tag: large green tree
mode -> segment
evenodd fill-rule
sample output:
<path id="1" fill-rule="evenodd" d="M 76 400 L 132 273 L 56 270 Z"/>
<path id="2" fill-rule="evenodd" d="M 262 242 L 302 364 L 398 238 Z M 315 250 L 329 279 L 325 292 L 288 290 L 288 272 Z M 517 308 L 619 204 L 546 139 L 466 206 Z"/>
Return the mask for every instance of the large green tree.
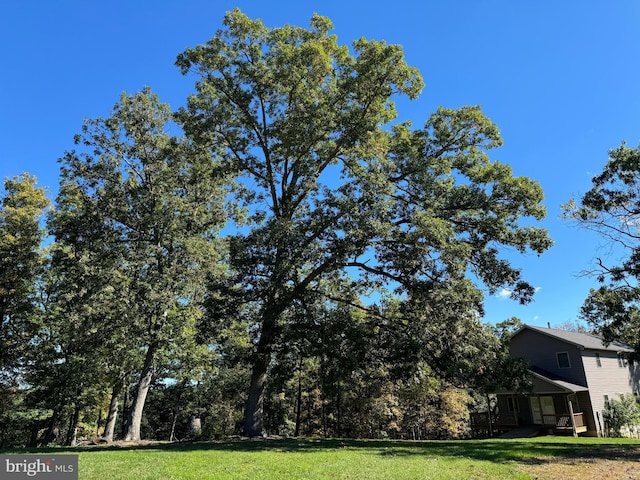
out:
<path id="1" fill-rule="evenodd" d="M 217 230 L 224 220 L 222 188 L 213 172 L 213 164 L 197 145 L 172 133 L 180 131 L 168 106 L 146 87 L 141 93 L 122 96 L 109 118 L 86 121 L 81 134 L 76 136 L 77 151 L 71 151 L 62 158 L 62 176 L 57 212 L 51 224 L 61 251 L 67 253 L 63 263 L 76 262 L 74 270 L 87 277 L 77 294 L 87 297 L 76 304 L 86 306 L 78 313 L 93 318 L 84 325 L 104 333 L 107 344 L 119 343 L 125 348 L 111 348 L 112 356 L 109 368 L 117 390 L 120 374 L 128 370 L 122 363 L 142 352 L 141 364 L 135 373 L 136 385 L 127 421 L 126 440 L 140 439 L 140 425 L 144 404 L 160 359 L 180 350 L 186 342 L 185 335 L 193 337 L 205 280 L 219 265 L 220 253 L 216 240 Z"/>
<path id="2" fill-rule="evenodd" d="M 207 145 L 221 170 L 234 184 L 233 198 L 247 210 L 246 224 L 228 237 L 232 275 L 216 288 L 221 298 L 234 299 L 252 320 L 255 334 L 252 369 L 244 426 L 246 435 L 261 435 L 263 400 L 273 350 L 287 341 L 284 325 L 299 319 L 294 313 L 310 295 L 348 304 L 381 288 L 419 300 L 436 312 L 438 299 L 461 284 L 473 297 L 467 304 L 481 311 L 480 296 L 464 278 L 470 271 L 492 290 L 507 285 L 514 291 L 513 297 L 525 302 L 531 298 L 534 289 L 521 279 L 520 271 L 498 256 L 501 246 L 541 253 L 552 244 L 543 228 L 519 226 L 520 216 L 541 219 L 545 214 L 541 187 L 527 178 L 512 176 L 511 167 L 489 159 L 486 151 L 502 144 L 498 129 L 474 106 L 458 110 L 440 109 L 417 131 L 408 124 L 384 127 L 397 117 L 393 97 L 400 95 L 415 99 L 424 85 L 418 71 L 406 64 L 401 46 L 361 38 L 349 46 L 339 44 L 328 19 L 314 14 L 309 29 L 292 26 L 269 28 L 235 10 L 226 15 L 223 26 L 208 43 L 187 49 L 176 60 L 183 73 L 197 76 L 196 91 L 181 114 L 188 135 L 200 145 Z M 441 325 L 456 312 L 438 314 Z M 465 342 L 467 336 L 461 331 L 454 336 L 456 342 Z M 228 302 L 219 314 L 229 314 Z M 416 319 L 415 309 L 407 318 Z"/>
<path id="3" fill-rule="evenodd" d="M 20 176 L 5 180 L 2 201 L 0 209 L 0 295 L 0 383 L 13 377 L 12 369 L 18 366 L 20 356 L 24 353 L 33 330 L 29 326 L 33 321 L 37 303 L 36 296 L 37 292 L 36 283 L 43 270 L 45 262 L 42 247 L 44 232 L 40 224 L 45 210 L 49 204 L 43 188 L 36 188 L 36 178 L 27 173 Z"/>
<path id="4" fill-rule="evenodd" d="M 15 442 L 26 443 L 21 433 L 26 427 L 28 414 L 24 410 L 24 370 L 30 360 L 31 340 L 39 328 L 41 318 L 38 284 L 46 265 L 46 259 L 42 249 L 44 234 L 41 224 L 45 211 L 49 204 L 44 188 L 36 187 L 36 178 L 26 173 L 16 177 L 5 179 L 0 206 L 0 445 Z"/>
<path id="5" fill-rule="evenodd" d="M 606 251 L 616 254 L 595 257 L 592 268 L 586 271 L 596 278 L 600 286 L 591 290 L 581 310 L 582 316 L 608 340 L 621 340 L 633 345 L 640 351 L 640 274 L 640 149 L 628 147 L 624 142 L 620 147 L 609 151 L 609 159 L 602 172 L 592 179 L 592 188 L 577 201 L 573 199 L 563 206 L 565 218 L 574 222 L 580 227 L 597 233 L 612 247 Z"/>
<path id="6" fill-rule="evenodd" d="M 73 443 L 74 433 L 84 411 L 96 413 L 96 407 L 104 402 L 104 398 L 112 394 L 105 432 L 105 439 L 112 440 L 119 397 L 124 384 L 124 378 L 139 371 L 143 356 L 138 339 L 132 335 L 127 299 L 132 279 L 126 275 L 121 256 L 109 251 L 104 242 L 104 234 L 97 210 L 87 209 L 78 196 L 62 196 L 58 198 L 59 209 L 50 216 L 49 223 L 51 230 L 59 239 L 50 246 L 51 263 L 43 281 L 43 288 L 47 301 L 43 309 L 43 327 L 34 341 L 38 357 L 30 371 L 34 388 L 30 397 L 33 404 L 52 410 L 50 428 L 68 427 L 67 442 Z"/>

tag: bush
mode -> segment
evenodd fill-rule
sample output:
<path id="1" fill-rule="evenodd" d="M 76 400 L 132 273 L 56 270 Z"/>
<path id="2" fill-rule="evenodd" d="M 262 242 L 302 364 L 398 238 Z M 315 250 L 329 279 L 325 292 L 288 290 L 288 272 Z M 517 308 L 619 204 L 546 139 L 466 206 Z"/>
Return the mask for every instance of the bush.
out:
<path id="1" fill-rule="evenodd" d="M 622 395 L 617 399 L 610 399 L 607 403 L 603 412 L 603 416 L 608 434 L 614 437 L 622 437 L 624 432 L 629 432 L 636 431 L 640 424 L 640 406 L 636 397 L 632 394 Z"/>

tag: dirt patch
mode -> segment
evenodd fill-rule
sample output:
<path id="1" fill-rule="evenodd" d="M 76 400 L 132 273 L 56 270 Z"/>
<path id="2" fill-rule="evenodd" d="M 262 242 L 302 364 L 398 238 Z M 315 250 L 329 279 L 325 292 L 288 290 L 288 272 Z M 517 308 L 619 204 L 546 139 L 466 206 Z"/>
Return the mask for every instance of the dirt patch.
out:
<path id="1" fill-rule="evenodd" d="M 622 460 L 596 459 L 594 458 L 576 458 L 572 459 L 554 459 L 554 461 L 528 465 L 522 468 L 523 472 L 533 476 L 533 478 L 541 480 L 601 480 L 605 479 L 628 480 L 635 480 L 640 479 L 640 460 L 634 461 L 626 459 Z"/>

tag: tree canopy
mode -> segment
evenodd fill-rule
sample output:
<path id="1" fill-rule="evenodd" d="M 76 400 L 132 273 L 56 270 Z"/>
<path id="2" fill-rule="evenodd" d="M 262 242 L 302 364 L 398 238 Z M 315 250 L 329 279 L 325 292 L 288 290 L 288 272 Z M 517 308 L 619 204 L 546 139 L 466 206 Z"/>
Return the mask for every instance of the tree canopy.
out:
<path id="1" fill-rule="evenodd" d="M 0 290 L 0 383 L 9 375 L 11 369 L 18 366 L 14 363 L 28 345 L 29 338 L 25 336 L 34 331 L 28 326 L 33 320 L 33 315 L 36 310 L 36 283 L 45 266 L 45 261 L 41 246 L 44 236 L 40 220 L 49 203 L 43 188 L 36 187 L 36 178 L 27 174 L 4 181 L 4 194 L 0 206 Z"/>
<path id="2" fill-rule="evenodd" d="M 420 73 L 406 61 L 402 46 L 361 38 L 346 46 L 339 43 L 329 19 L 314 14 L 308 28 L 287 25 L 273 29 L 235 9 L 225 16 L 223 25 L 207 43 L 186 49 L 175 61 L 182 73 L 195 79 L 195 90 L 175 112 L 147 87 L 134 94 L 123 94 L 109 116 L 86 120 L 71 149 L 61 159 L 60 190 L 47 224 L 53 236 L 46 261 L 36 253 L 38 211 L 46 205 L 30 179 L 8 185 L 30 192 L 20 253 L 25 259 L 11 258 L 11 211 L 5 208 L 0 219 L 0 259 L 11 274 L 2 278 L 5 283 L 23 274 L 24 282 L 0 287 L 3 315 L 0 342 L 13 341 L 8 326 L 34 348 L 31 357 L 19 350 L 10 362 L 24 364 L 10 410 L 27 409 L 21 444 L 75 443 L 89 424 L 105 439 L 137 440 L 146 434 L 170 439 L 234 433 L 255 436 L 270 432 L 291 434 L 409 438 L 461 436 L 472 389 L 483 392 L 523 379 L 523 365 L 509 360 L 504 341 L 482 320 L 484 293 L 509 288 L 513 301 L 530 302 L 535 291 L 504 251 L 540 254 L 553 245 L 545 229 L 536 225 L 546 214 L 541 186 L 530 178 L 515 176 L 511 167 L 489 156 L 503 143 L 498 127 L 476 106 L 441 108 L 414 123 L 397 121 L 396 99 L 417 99 L 424 86 Z M 0 443 L 17 443 L 0 431 Z M 38 318 L 37 329 L 28 329 L 25 322 Z M 39 303 L 32 298 L 38 288 L 43 294 Z"/>
<path id="3" fill-rule="evenodd" d="M 0 445 L 19 436 L 21 426 L 15 417 L 25 413 L 21 404 L 22 400 L 17 392 L 26 366 L 32 356 L 32 339 L 41 326 L 41 317 L 38 285 L 46 268 L 46 258 L 42 246 L 45 233 L 41 223 L 42 216 L 50 204 L 44 189 L 36 186 L 36 179 L 27 173 L 17 177 L 5 179 L 3 196 L 0 201 L 0 433 Z"/>
<path id="4" fill-rule="evenodd" d="M 594 267 L 587 272 L 596 278 L 600 286 L 591 290 L 581 310 L 582 316 L 608 340 L 620 340 L 635 346 L 636 350 L 640 350 L 640 287 L 637 282 L 640 277 L 640 237 L 639 228 L 640 202 L 640 149 L 628 147 L 625 143 L 609 152 L 609 159 L 602 172 L 592 179 L 592 188 L 577 201 L 571 200 L 563 206 L 565 217 L 583 228 L 597 232 L 603 239 L 611 244 L 613 251 L 622 252 L 621 260 L 612 261 L 605 257 L 596 257 Z"/>
<path id="5" fill-rule="evenodd" d="M 470 271 L 492 291 L 501 286 L 512 287 L 514 298 L 528 303 L 534 289 L 521 278 L 520 272 L 499 255 L 504 246 L 541 253 L 552 244 L 543 228 L 518 225 L 520 217 L 544 217 L 543 193 L 539 185 L 526 177 L 513 177 L 511 167 L 489 159 L 487 151 L 502 144 L 498 129 L 476 106 L 452 110 L 440 107 L 419 130 L 408 123 L 388 126 L 397 117 L 393 98 L 400 94 L 415 99 L 424 85 L 418 71 L 406 64 L 401 46 L 359 39 L 350 47 L 338 44 L 329 19 L 314 15 L 309 30 L 291 26 L 270 29 L 236 10 L 225 16 L 224 27 L 209 41 L 179 55 L 177 62 L 183 73 L 197 76 L 196 91 L 179 115 L 190 138 L 209 147 L 212 156 L 220 161 L 219 167 L 234 185 L 233 198 L 248 212 L 242 229 L 228 236 L 230 276 L 226 283 L 218 285 L 220 299 L 234 295 L 242 312 L 257 325 L 252 377 L 245 420 L 246 434 L 261 434 L 263 395 L 273 349 L 285 341 L 283 324 L 297 321 L 296 308 L 304 309 L 309 294 L 337 304 L 348 303 L 383 286 L 422 311 L 407 311 L 405 317 L 415 324 L 421 316 L 424 323 L 441 317 L 442 326 L 455 318 L 481 312 L 481 293 L 466 279 Z M 464 292 L 456 305 L 446 297 L 455 290 Z M 445 328 L 436 334 L 451 335 L 452 328 Z"/>
<path id="6" fill-rule="evenodd" d="M 82 133 L 75 138 L 81 150 L 69 152 L 62 160 L 62 180 L 57 209 L 50 223 L 58 245 L 58 264 L 85 265 L 84 285 L 75 290 L 75 296 L 81 295 L 91 286 L 98 286 L 81 300 L 85 320 L 89 304 L 96 313 L 93 318 L 103 335 L 116 344 L 121 355 L 111 361 L 120 362 L 141 349 L 145 350 L 126 439 L 139 440 L 143 405 L 160 355 L 178 341 L 188 342 L 188 338 L 181 338 L 186 331 L 193 336 L 205 279 L 218 268 L 217 231 L 224 220 L 222 188 L 212 173 L 213 164 L 195 145 L 183 138 L 169 135 L 172 112 L 148 88 L 135 95 L 123 95 L 109 119 L 87 120 Z M 114 369 L 124 374 L 125 366 L 120 364 Z M 79 277 L 76 269 L 71 276 Z"/>

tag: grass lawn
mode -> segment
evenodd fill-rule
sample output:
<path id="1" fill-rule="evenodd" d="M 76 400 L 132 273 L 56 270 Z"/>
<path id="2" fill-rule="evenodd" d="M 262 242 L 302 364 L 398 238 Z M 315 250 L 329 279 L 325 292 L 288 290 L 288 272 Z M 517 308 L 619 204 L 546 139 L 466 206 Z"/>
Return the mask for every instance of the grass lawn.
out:
<path id="1" fill-rule="evenodd" d="M 13 450 L 1 453 L 79 453 L 79 478 L 83 480 L 104 479 L 125 480 L 222 479 L 499 479 L 640 478 L 640 440 L 557 437 L 539 437 L 531 439 L 505 440 L 427 441 L 421 442 L 399 441 L 333 440 L 245 440 L 176 444 L 165 443 L 133 446 L 101 446 L 67 449 Z"/>

